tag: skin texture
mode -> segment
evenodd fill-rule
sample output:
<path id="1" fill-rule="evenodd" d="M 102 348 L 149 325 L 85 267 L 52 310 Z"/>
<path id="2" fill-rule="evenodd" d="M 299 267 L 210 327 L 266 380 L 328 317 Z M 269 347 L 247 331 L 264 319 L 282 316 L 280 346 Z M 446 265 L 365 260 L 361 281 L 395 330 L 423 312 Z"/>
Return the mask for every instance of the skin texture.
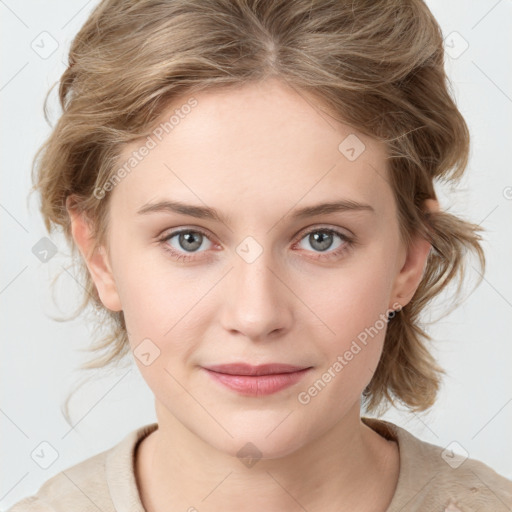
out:
<path id="1" fill-rule="evenodd" d="M 381 354 L 386 328 L 382 328 L 307 405 L 299 402 L 298 394 L 308 390 L 366 328 L 374 326 L 383 313 L 408 303 L 420 282 L 431 244 L 419 238 L 409 252 L 401 245 L 394 196 L 387 180 L 386 147 L 329 117 L 316 102 L 275 79 L 229 91 L 206 91 L 196 95 L 197 105 L 111 192 L 108 248 L 92 253 L 89 225 L 70 208 L 73 236 L 83 254 L 104 306 L 114 311 L 124 310 L 132 350 L 146 339 L 161 352 L 148 366 L 133 358 L 154 396 L 159 428 L 139 445 L 136 462 L 137 478 L 144 506 L 149 512 L 196 507 L 199 511 L 232 510 L 384 511 L 392 498 L 398 477 L 399 461 L 396 443 L 384 439 L 360 421 L 360 395 L 373 376 Z M 201 366 L 241 361 L 256 364 L 277 362 L 314 367 L 300 382 L 275 394 L 258 397 L 242 396 L 214 382 Z M 147 203 L 166 199 L 215 208 L 226 217 L 225 223 L 168 212 L 136 214 Z M 375 211 L 334 212 L 296 220 L 291 217 L 295 209 L 343 198 L 370 204 Z M 187 252 L 188 245 L 180 245 L 178 236 L 163 242 L 158 239 L 184 227 L 207 232 L 200 247 Z M 354 246 L 334 235 L 331 246 L 323 251 L 307 232 L 331 228 L 356 239 Z M 349 134 L 356 134 L 366 149 L 352 162 L 337 148 Z M 263 251 L 249 264 L 236 250 L 249 235 Z M 244 464 L 236 453 L 250 441 L 262 456 L 251 468 Z M 179 262 L 163 249 L 165 244 L 194 259 Z M 162 114 L 163 121 L 190 98 L 184 97 Z M 124 149 L 120 166 L 142 143 L 134 143 Z M 345 250 L 338 256 L 325 257 L 345 244 Z M 436 200 L 426 206 L 438 209 Z"/>

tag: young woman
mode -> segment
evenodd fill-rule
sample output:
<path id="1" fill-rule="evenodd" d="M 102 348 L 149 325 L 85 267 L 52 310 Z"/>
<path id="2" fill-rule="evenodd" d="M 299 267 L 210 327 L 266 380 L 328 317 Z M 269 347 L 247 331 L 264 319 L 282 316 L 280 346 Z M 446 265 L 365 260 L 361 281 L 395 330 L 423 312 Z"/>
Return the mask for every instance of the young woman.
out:
<path id="1" fill-rule="evenodd" d="M 485 265 L 478 226 L 441 210 L 434 189 L 434 180 L 458 180 L 468 163 L 468 127 L 447 90 L 441 30 L 423 1 L 199 0 L 105 0 L 98 5 L 73 42 L 59 91 L 63 114 L 37 160 L 35 187 L 42 196 L 42 211 L 48 230 L 60 225 L 82 261 L 87 287 L 83 307 L 91 303 L 105 313 L 112 332 L 94 348 L 108 352 L 92 364 L 100 366 L 131 356 L 154 395 L 158 422 L 136 429 L 115 446 L 52 477 L 34 495 L 14 505 L 11 512 L 91 510 L 116 511 L 423 511 L 512 510 L 512 483 L 481 462 L 422 441 L 393 423 L 360 415 L 399 402 L 418 412 L 434 405 L 442 371 L 427 349 L 428 337 L 418 318 L 429 302 L 460 275 L 466 250 L 473 251 Z"/>

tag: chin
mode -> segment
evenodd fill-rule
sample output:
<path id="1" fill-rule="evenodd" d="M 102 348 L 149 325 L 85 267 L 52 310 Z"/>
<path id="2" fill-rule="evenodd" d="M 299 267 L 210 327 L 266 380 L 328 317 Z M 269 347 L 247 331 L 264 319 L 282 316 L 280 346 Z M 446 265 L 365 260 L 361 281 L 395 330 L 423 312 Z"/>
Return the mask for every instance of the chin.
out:
<path id="1" fill-rule="evenodd" d="M 262 421 L 253 425 L 244 427 L 233 425 L 227 429 L 233 437 L 226 435 L 212 439 L 210 430 L 207 442 L 217 449 L 233 457 L 257 461 L 283 458 L 299 450 L 307 441 L 304 437 L 304 431 L 299 424 L 291 422 L 285 426 L 288 419 L 281 423 Z M 280 419 L 286 416 L 284 413 Z"/>

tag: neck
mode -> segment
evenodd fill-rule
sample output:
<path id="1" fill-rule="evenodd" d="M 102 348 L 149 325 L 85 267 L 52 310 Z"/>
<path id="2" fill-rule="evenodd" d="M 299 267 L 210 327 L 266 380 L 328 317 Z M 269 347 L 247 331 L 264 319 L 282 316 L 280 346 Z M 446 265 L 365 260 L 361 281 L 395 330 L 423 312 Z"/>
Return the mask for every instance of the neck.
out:
<path id="1" fill-rule="evenodd" d="M 398 451 L 396 443 L 386 440 L 359 420 L 359 402 L 329 431 L 319 433 L 313 441 L 290 453 L 278 458 L 265 458 L 264 454 L 260 457 L 247 446 L 245 450 L 250 456 L 245 458 L 229 454 L 210 445 L 181 423 L 157 402 L 156 407 L 159 427 L 139 444 L 136 460 L 136 470 L 142 501 L 147 512 L 161 512 L 170 508 L 178 510 L 226 510 L 226 503 L 233 510 L 256 511 L 301 509 L 331 511 L 360 510 L 385 511 L 392 498 L 398 477 Z"/>

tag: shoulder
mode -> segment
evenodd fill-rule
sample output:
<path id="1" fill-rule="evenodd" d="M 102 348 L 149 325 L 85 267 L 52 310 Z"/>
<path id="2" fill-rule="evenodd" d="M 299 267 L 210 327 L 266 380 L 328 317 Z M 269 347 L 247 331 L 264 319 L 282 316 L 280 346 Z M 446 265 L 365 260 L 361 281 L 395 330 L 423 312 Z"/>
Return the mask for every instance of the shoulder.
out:
<path id="1" fill-rule="evenodd" d="M 452 449 L 431 445 L 424 449 L 424 453 L 435 459 L 436 463 L 425 474 L 424 479 L 428 478 L 426 484 L 424 500 L 439 504 L 447 507 L 451 504 L 454 511 L 466 509 L 477 512 L 484 511 L 503 512 L 512 510 L 512 482 L 481 461 L 454 454 Z"/>
<path id="2" fill-rule="evenodd" d="M 150 424 L 139 428 L 129 433 L 116 445 L 91 457 L 61 471 L 43 483 L 35 495 L 29 496 L 14 504 L 7 512 L 70 512 L 77 509 L 83 512 L 116 512 L 115 500 L 129 499 L 137 494 L 133 466 L 133 459 L 135 447 L 140 439 L 156 428 L 156 424 Z"/>
<path id="3" fill-rule="evenodd" d="M 105 463 L 107 455 L 112 449 L 95 455 L 58 473 L 43 483 L 35 495 L 29 496 L 18 502 L 6 512 L 53 512 L 77 509 L 86 511 L 93 510 L 97 512 L 98 508 L 107 512 L 103 507 L 104 502 L 108 502 L 108 490 L 105 479 Z"/>
<path id="4" fill-rule="evenodd" d="M 363 422 L 385 437 L 397 440 L 400 454 L 400 469 L 398 483 L 390 506 L 386 512 L 405 511 L 422 511 L 437 510 L 445 512 L 488 512 L 510 512 L 512 508 L 512 481 L 499 474 L 483 462 L 454 452 L 451 445 L 442 447 L 421 440 L 406 430 L 392 423 L 372 418 L 364 418 Z M 456 452 L 463 452 L 462 448 Z"/>

